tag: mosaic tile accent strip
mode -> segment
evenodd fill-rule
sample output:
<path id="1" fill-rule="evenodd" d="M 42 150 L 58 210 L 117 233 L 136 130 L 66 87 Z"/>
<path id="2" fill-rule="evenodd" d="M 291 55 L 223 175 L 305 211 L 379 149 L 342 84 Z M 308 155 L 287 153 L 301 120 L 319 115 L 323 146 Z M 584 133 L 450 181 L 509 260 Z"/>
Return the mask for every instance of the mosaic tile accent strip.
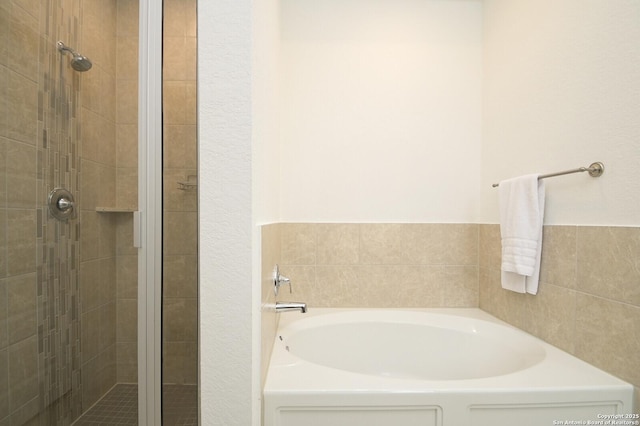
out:
<path id="1" fill-rule="evenodd" d="M 80 152 L 79 145 L 80 77 L 67 66 L 68 58 L 57 51 L 56 42 L 61 39 L 71 46 L 77 46 L 81 31 L 81 18 L 80 1 L 64 2 L 57 0 L 42 0 L 40 6 L 40 30 L 38 92 L 37 186 L 38 190 L 37 228 L 37 306 L 40 425 L 67 425 L 82 412 L 81 371 L 79 268 L 79 243 L 80 223 L 77 217 L 64 222 L 53 218 L 46 207 L 49 192 L 54 188 L 64 187 L 74 195 L 76 203 L 80 202 L 78 170 Z"/>

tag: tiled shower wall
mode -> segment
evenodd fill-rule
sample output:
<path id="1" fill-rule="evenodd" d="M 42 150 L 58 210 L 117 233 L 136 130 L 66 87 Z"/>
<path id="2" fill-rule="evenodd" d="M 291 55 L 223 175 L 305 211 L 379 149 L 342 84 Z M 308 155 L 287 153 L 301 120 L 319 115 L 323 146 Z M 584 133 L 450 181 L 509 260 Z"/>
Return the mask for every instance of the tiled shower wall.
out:
<path id="1" fill-rule="evenodd" d="M 50 254 L 49 247 L 42 237 L 57 234 L 55 227 L 48 233 L 43 227 L 43 209 L 36 209 L 44 181 L 52 176 L 43 174 L 42 164 L 53 159 L 48 154 L 49 138 L 43 136 L 45 115 L 44 106 L 45 88 L 38 83 L 46 77 L 39 72 L 39 63 L 44 62 L 43 69 L 50 66 L 49 58 L 43 55 L 41 62 L 39 51 L 41 26 L 39 5 L 30 4 L 24 5 L 12 1 L 0 3 L 0 77 L 0 259 L 0 380 L 0 424 L 20 424 L 39 411 L 40 397 L 38 372 L 46 357 L 43 345 L 44 335 L 50 336 L 50 322 L 40 321 L 38 315 L 63 314 L 61 325 L 68 330 L 76 325 L 65 309 L 52 303 L 50 310 L 38 303 L 43 298 L 59 296 L 60 280 L 56 289 L 54 279 L 48 280 L 53 271 L 46 268 L 44 260 L 36 256 L 36 252 Z M 56 82 L 55 88 L 50 86 L 47 95 L 61 87 L 58 73 L 50 76 L 47 83 Z M 69 275 L 62 286 L 70 295 L 77 290 Z M 55 109 L 47 102 L 47 122 L 56 115 Z M 77 234 L 71 236 L 69 227 L 64 227 L 67 242 L 72 245 Z M 48 365 L 53 367 L 48 378 L 58 379 L 57 372 L 48 357 Z M 60 143 L 59 138 L 52 134 L 51 142 Z M 68 96 L 75 96 L 75 90 L 70 88 Z M 78 353 L 69 354 L 77 361 Z M 72 81 L 67 87 L 75 85 Z"/>
<path id="2" fill-rule="evenodd" d="M 88 408 L 117 382 L 137 382 L 137 339 L 136 332 L 137 264 L 136 251 L 132 246 L 132 214 L 96 212 L 101 207 L 126 211 L 137 208 L 137 0 L 0 0 L 0 424 L 66 424 Z M 167 247 L 166 285 L 182 316 L 171 326 L 180 343 L 169 350 L 168 365 L 180 365 L 182 369 L 165 374 L 176 382 L 195 382 L 196 361 L 195 322 L 195 190 L 187 194 L 169 190 L 177 224 L 169 223 L 170 230 L 188 223 L 191 241 Z M 169 148 L 189 155 L 167 155 L 167 170 L 184 178 L 195 173 L 195 1 L 167 1 L 169 14 L 183 24 L 183 32 L 174 27 L 186 48 L 176 53 L 172 70 L 189 67 L 189 75 L 174 77 L 168 92 L 172 101 L 181 96 L 184 102 L 169 105 L 179 118 L 168 117 L 166 132 L 180 135 Z M 69 188 L 76 198 L 78 217 L 64 224 L 49 218 L 45 204 L 48 192 L 57 185 Z M 94 67 L 86 73 L 75 73 L 54 46 L 59 39 L 91 59 Z M 188 333 L 174 325 L 189 323 Z M 185 234 L 178 231 L 178 242 Z"/>
<path id="3" fill-rule="evenodd" d="M 61 40 L 78 50 L 95 49 L 99 43 L 110 43 L 109 25 L 115 17 L 108 2 L 98 5 L 90 2 L 41 0 L 37 1 L 4 1 L 0 6 L 0 100 L 0 183 L 0 241 L 2 256 L 0 271 L 0 323 L 2 327 L 0 350 L 2 379 L 0 383 L 0 424 L 64 424 L 76 417 L 98 389 L 107 387 L 115 367 L 113 332 L 102 324 L 115 316 L 115 305 L 109 290 L 114 283 L 106 278 L 113 273 L 108 221 L 104 223 L 90 214 L 91 207 L 111 196 L 109 189 L 101 193 L 95 188 L 109 185 L 112 168 L 108 149 L 99 154 L 98 150 L 113 143 L 113 90 L 113 71 L 109 66 L 108 50 L 92 56 L 95 68 L 104 78 L 100 101 L 81 91 L 85 79 L 69 67 L 69 58 L 56 51 L 55 41 Z M 60 185 L 75 194 L 80 216 L 67 222 L 60 222 L 50 217 L 46 208 L 48 191 Z M 94 268 L 103 269 L 102 281 L 90 279 Z M 95 338 L 93 348 L 83 338 L 92 331 Z M 93 30 L 105 30 L 102 40 Z M 91 288 L 83 288 L 82 280 L 87 279 Z"/>
<path id="4" fill-rule="evenodd" d="M 83 155 L 85 193 L 91 198 L 83 205 L 83 243 L 82 254 L 87 260 L 83 265 L 83 295 L 94 305 L 99 304 L 99 311 L 88 309 L 82 325 L 86 352 L 86 368 L 82 374 L 92 385 L 85 393 L 83 409 L 87 409 L 117 383 L 137 383 L 137 249 L 133 247 L 132 216 L 130 212 L 137 209 L 137 143 L 138 15 L 138 2 L 134 0 L 85 1 L 83 5 L 83 19 L 92 31 L 85 31 L 88 44 L 83 52 L 93 60 L 94 67 L 83 75 L 82 97 L 86 112 L 83 125 L 91 129 L 83 140 L 83 148 L 88 145 L 91 150 Z M 97 211 L 106 208 L 116 211 L 107 212 Z"/>
<path id="5" fill-rule="evenodd" d="M 196 135 L 196 0 L 165 0 L 164 4 L 163 109 L 164 135 L 163 158 L 164 191 L 163 301 L 163 383 L 184 384 L 197 384 L 197 193 L 195 184 L 197 176 Z M 178 182 L 187 182 L 182 187 Z"/>
<path id="6" fill-rule="evenodd" d="M 536 296 L 518 294 L 502 289 L 500 283 L 500 234 L 498 225 L 454 224 L 316 224 L 269 224 L 262 227 L 263 290 L 263 378 L 266 370 L 278 319 L 267 306 L 274 301 L 272 284 L 269 280 L 273 263 L 279 263 L 282 274 L 292 279 L 292 294 L 285 288 L 277 299 L 307 302 L 310 307 L 477 307 L 635 385 L 637 400 L 640 383 L 640 285 L 640 227 L 622 227 L 545 226 L 540 290 Z"/>
<path id="7" fill-rule="evenodd" d="M 116 116 L 128 116 L 132 113 L 118 105 L 116 74 L 121 72 L 116 59 L 117 1 L 63 0 L 29 1 L 4 1 L 0 3 L 0 195 L 0 388 L 0 424 L 67 424 L 90 406 L 115 384 L 117 376 L 116 352 L 117 280 L 128 274 L 135 281 L 135 269 L 129 271 L 116 256 L 119 250 L 121 215 L 97 213 L 97 207 L 115 207 L 124 192 L 118 166 L 127 155 L 116 149 Z M 50 218 L 45 207 L 48 191 L 57 186 L 67 187 L 75 196 L 79 212 L 77 217 L 64 224 Z M 68 56 L 63 57 L 54 47 L 58 39 L 92 59 L 93 69 L 81 74 L 70 69 Z"/>
<path id="8" fill-rule="evenodd" d="M 45 207 L 46 195 L 53 186 L 65 186 L 76 192 L 78 188 L 78 99 L 79 81 L 61 63 L 55 47 L 55 37 L 66 38 L 71 43 L 79 41 L 79 36 L 68 34 L 78 11 L 77 7 L 51 7 L 51 16 L 43 16 L 41 6 L 54 6 L 49 3 L 6 1 L 0 5 L 0 106 L 0 244 L 0 377 L 0 424 L 22 424 L 41 411 L 43 421 L 70 418 L 65 408 L 77 408 L 80 400 L 80 372 L 78 366 L 80 356 L 78 318 L 78 230 L 74 223 L 61 223 L 49 218 Z"/>
<path id="9" fill-rule="evenodd" d="M 117 383 L 137 383 L 137 249 L 133 247 L 133 215 L 125 212 L 137 209 L 138 165 L 137 145 L 138 123 L 137 116 L 138 86 L 138 0 L 117 0 L 116 39 L 116 165 L 116 207 L 124 212 L 111 214 L 116 222 L 116 295 L 117 303 L 116 338 Z"/>
<path id="10" fill-rule="evenodd" d="M 81 188 L 80 198 L 81 260 L 80 282 L 82 307 L 81 327 L 82 331 L 82 348 L 83 410 L 88 409 L 116 383 L 116 320 L 117 314 L 116 291 L 116 240 L 117 218 L 111 214 L 97 213 L 96 207 L 114 207 L 116 203 L 116 57 L 116 2 L 112 0 L 100 2 L 85 0 L 80 2 L 83 27 L 81 44 L 76 49 L 93 61 L 93 69 L 82 74 L 75 73 L 81 80 L 80 98 L 82 103 Z"/>

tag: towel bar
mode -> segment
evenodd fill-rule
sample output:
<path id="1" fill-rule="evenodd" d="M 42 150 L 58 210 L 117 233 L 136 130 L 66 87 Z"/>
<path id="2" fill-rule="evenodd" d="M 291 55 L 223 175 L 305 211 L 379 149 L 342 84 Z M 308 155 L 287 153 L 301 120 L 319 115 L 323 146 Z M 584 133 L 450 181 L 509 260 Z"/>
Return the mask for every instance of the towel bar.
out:
<path id="1" fill-rule="evenodd" d="M 601 162 L 594 162 L 588 167 L 582 167 L 575 169 L 541 175 L 537 179 L 541 179 L 558 176 L 582 172 L 589 172 L 590 177 L 598 177 L 602 175 L 604 171 L 604 164 Z M 491 187 L 498 187 L 500 183 L 494 183 Z"/>

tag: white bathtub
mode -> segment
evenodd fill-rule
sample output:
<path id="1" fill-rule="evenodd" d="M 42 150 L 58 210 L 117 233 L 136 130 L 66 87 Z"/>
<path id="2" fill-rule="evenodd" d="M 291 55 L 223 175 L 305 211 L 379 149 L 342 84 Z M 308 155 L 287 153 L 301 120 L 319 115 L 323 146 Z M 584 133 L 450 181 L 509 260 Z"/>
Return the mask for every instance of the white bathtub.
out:
<path id="1" fill-rule="evenodd" d="M 622 381 L 477 309 L 370 310 L 311 309 L 307 314 L 289 313 L 282 314 L 264 391 L 264 426 L 431 426 L 502 425 L 535 426 L 563 424 L 567 421 L 577 421 L 586 424 L 604 424 L 615 416 L 632 412 L 633 386 Z"/>

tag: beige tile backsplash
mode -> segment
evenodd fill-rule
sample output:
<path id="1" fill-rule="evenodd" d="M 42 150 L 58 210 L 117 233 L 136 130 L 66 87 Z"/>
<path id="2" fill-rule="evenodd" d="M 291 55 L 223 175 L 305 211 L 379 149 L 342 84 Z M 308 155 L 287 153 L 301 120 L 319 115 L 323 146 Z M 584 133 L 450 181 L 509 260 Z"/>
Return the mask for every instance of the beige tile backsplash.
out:
<path id="1" fill-rule="evenodd" d="M 640 227 L 544 226 L 540 289 L 536 296 L 517 294 L 500 288 L 500 241 L 498 225 L 480 225 L 480 236 L 481 257 L 480 282 L 480 308 L 586 361 L 635 385 L 636 389 L 636 406 L 640 381 L 640 303 L 638 296 L 640 289 Z"/>
<path id="2" fill-rule="evenodd" d="M 578 229 L 576 245 L 577 249 L 577 288 L 584 292 L 640 307 L 640 233 L 637 228 L 609 227 L 585 227 Z"/>
<path id="3" fill-rule="evenodd" d="M 300 298 L 313 307 L 437 307 L 446 306 L 469 307 L 478 305 L 478 225 L 467 224 L 281 224 L 281 260 L 283 272 L 292 279 L 294 296 Z"/>
<path id="4" fill-rule="evenodd" d="M 263 226 L 263 276 L 268 277 L 275 262 L 280 264 L 282 274 L 292 279 L 292 295 L 286 289 L 278 296 L 279 300 L 305 301 L 310 307 L 478 307 L 640 388 L 640 251 L 640 227 L 574 226 L 544 226 L 540 289 L 536 296 L 519 294 L 502 289 L 500 283 L 501 246 L 499 225 L 453 224 L 350 224 L 283 223 Z M 267 346 L 263 345 L 263 358 L 268 365 L 269 343 L 273 341 L 277 320 L 272 320 L 265 326 L 263 316 L 263 336 L 267 335 Z M 272 286 L 263 285 L 263 303 L 273 297 Z"/>

